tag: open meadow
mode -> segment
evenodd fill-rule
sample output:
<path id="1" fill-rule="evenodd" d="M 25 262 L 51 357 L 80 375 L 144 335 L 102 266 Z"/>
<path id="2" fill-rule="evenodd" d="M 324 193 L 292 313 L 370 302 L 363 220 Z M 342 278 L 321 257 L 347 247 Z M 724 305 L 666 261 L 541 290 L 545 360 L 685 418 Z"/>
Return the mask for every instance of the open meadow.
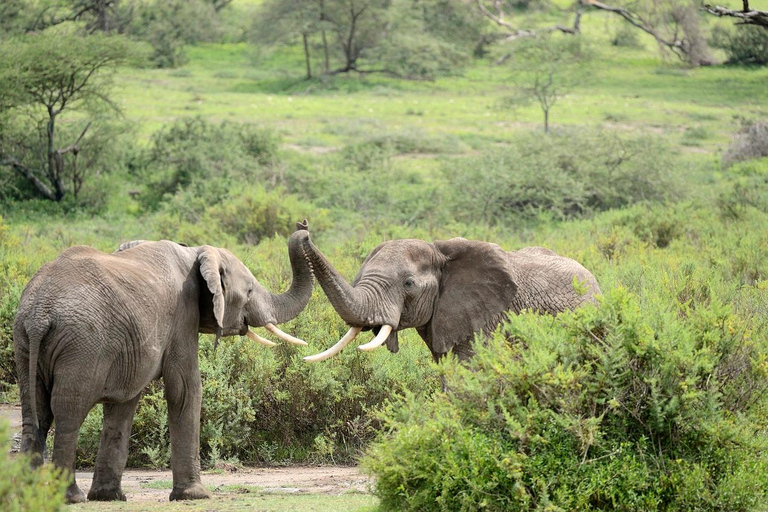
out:
<path id="1" fill-rule="evenodd" d="M 0 403 L 13 407 L 21 401 L 13 350 L 13 326 L 22 291 L 37 270 L 70 246 L 87 245 L 109 253 L 130 240 L 161 240 L 228 248 L 271 293 L 287 291 L 294 278 L 286 244 L 297 222 L 307 218 L 312 241 L 350 283 L 373 248 L 388 239 L 444 240 L 456 237 L 493 242 L 506 251 L 540 245 L 579 262 L 595 276 L 604 296 L 597 303 L 552 317 L 526 313 L 512 316 L 476 346 L 476 356 L 468 363 L 451 356 L 437 363 L 415 328 L 399 331 L 399 350 L 358 351 L 353 344 L 326 361 L 310 363 L 301 359 L 331 347 L 349 329 L 316 281 L 303 311 L 279 326 L 309 345 L 259 346 L 245 336 L 198 336 L 202 402 L 200 434 L 202 481 L 214 499 L 169 504 L 171 450 L 164 382 L 152 381 L 138 400 L 127 456 L 127 502 L 77 504 L 71 510 L 768 510 L 768 142 L 768 67 L 725 64 L 725 51 L 712 48 L 717 65 L 695 67 L 682 63 L 643 32 L 630 44 L 616 44 L 625 22 L 607 12 L 594 11 L 582 19 L 578 60 L 552 73 L 569 77 L 551 109 L 547 134 L 537 98 L 521 98 L 521 85 L 534 71 L 504 59 L 500 42 L 451 73 L 414 81 L 384 73 L 321 74 L 319 36 L 315 35 L 315 77 L 304 78 L 305 55 L 299 38 L 272 47 L 229 36 L 185 46 L 186 63 L 162 68 L 126 60 L 114 69 L 109 107 L 81 108 L 62 114 L 56 127 L 67 141 L 84 132 L 80 164 L 88 168 L 78 196 L 49 201 L 11 170 L 0 176 Z M 79 480 L 94 468 L 105 413 L 98 404 L 80 427 L 76 458 Z M 288 473 L 293 466 L 345 467 L 329 487 L 265 476 L 272 467 Z M 546 24 L 562 12 L 548 3 L 548 9 L 519 10 L 520 19 Z M 0 117 L 0 158 L 9 146 L 2 130 L 16 130 L 19 117 Z M 236 2 L 225 8 L 250 17 L 263 2 Z M 732 21 L 701 15 L 702 31 L 732 26 Z M 265 328 L 254 328 L 259 335 L 276 340 Z"/>

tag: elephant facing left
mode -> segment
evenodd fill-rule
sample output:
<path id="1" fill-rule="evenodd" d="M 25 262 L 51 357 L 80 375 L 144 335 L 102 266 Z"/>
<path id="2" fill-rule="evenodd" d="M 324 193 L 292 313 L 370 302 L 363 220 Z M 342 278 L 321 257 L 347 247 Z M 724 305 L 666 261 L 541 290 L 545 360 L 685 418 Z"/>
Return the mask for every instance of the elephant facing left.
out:
<path id="1" fill-rule="evenodd" d="M 83 502 L 86 498 L 74 479 L 76 445 L 79 428 L 93 405 L 103 402 L 103 425 L 89 500 L 126 500 L 120 482 L 127 459 L 132 420 L 142 391 L 150 381 L 163 377 L 168 408 L 173 484 L 170 500 L 210 498 L 200 479 L 199 437 L 202 390 L 198 361 L 198 333 L 212 333 L 218 336 L 245 335 L 268 344 L 272 343 L 251 332 L 248 326 L 264 326 L 287 341 L 304 343 L 278 330 L 273 324 L 289 321 L 304 309 L 312 293 L 313 277 L 304 260 L 298 237 L 307 226 L 304 222 L 288 241 L 293 279 L 288 291 L 274 295 L 262 287 L 245 265 L 229 251 L 209 246 L 189 247 L 168 241 L 126 243 L 110 255 L 82 245 L 67 249 L 54 261 L 43 266 L 32 278 L 22 293 L 12 335 L 22 403 L 22 452 L 32 452 L 34 464 L 41 464 L 48 431 L 55 420 L 53 464 L 69 472 L 71 480 L 66 495 L 68 502 Z"/>

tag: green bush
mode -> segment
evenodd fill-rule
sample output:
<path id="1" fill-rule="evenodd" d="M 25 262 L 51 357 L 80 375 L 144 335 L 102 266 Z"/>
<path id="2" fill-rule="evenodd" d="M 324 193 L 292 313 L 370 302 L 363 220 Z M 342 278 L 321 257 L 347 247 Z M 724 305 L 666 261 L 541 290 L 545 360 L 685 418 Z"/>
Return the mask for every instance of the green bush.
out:
<path id="1" fill-rule="evenodd" d="M 622 48 L 631 48 L 638 49 L 643 47 L 638 34 L 638 30 L 626 23 L 620 23 L 611 40 L 611 45 Z"/>
<path id="2" fill-rule="evenodd" d="M 68 484 L 68 480 L 62 476 L 61 472 L 51 464 L 44 465 L 37 469 L 32 469 L 29 460 L 23 456 L 11 457 L 9 453 L 11 436 L 7 421 L 0 419 L 0 509 L 6 512 L 24 512 L 29 511 L 54 512 L 62 509 L 65 502 L 65 494 Z"/>
<path id="3" fill-rule="evenodd" d="M 149 43 L 152 48 L 151 60 L 157 68 L 174 68 L 187 62 L 184 45 L 213 40 L 219 35 L 218 18 L 211 3 L 201 0 L 158 0 L 139 4 L 137 11 L 128 29 L 129 33 Z"/>
<path id="4" fill-rule="evenodd" d="M 714 46 L 725 50 L 728 57 L 728 63 L 739 65 L 755 65 L 762 66 L 768 64 L 768 32 L 762 27 L 750 25 L 744 25 L 731 29 L 727 29 L 717 26 L 713 31 L 712 37 Z"/>
<path id="5" fill-rule="evenodd" d="M 155 208 L 175 195 L 189 191 L 188 195 L 176 200 L 176 209 L 193 221 L 207 206 L 224 198 L 235 184 L 264 182 L 274 184 L 279 180 L 271 168 L 277 157 L 278 139 L 272 132 L 249 124 L 226 123 L 212 124 L 200 118 L 186 118 L 178 121 L 166 127 L 154 135 L 146 152 L 135 157 L 131 164 L 132 172 L 146 184 L 138 199 L 145 207 Z"/>
<path id="6" fill-rule="evenodd" d="M 402 154 L 419 154 L 442 153 L 449 154 L 458 153 L 464 150 L 465 146 L 461 140 L 457 137 L 450 135 L 441 134 L 440 136 L 427 134 L 423 130 L 416 128 L 409 128 L 411 129 L 396 131 L 385 131 L 369 138 L 366 143 L 375 145 L 381 148 L 390 148 L 397 153 Z"/>
<path id="7" fill-rule="evenodd" d="M 442 171 L 453 187 L 449 190 L 451 210 L 462 222 L 501 225 L 517 219 L 553 218 L 558 220 L 588 216 L 598 211 L 625 207 L 634 203 L 659 201 L 676 196 L 676 186 L 670 177 L 669 149 L 658 139 L 646 136 L 621 138 L 611 133 L 582 130 L 577 133 L 566 132 L 545 137 L 531 136 L 516 141 L 508 148 L 485 150 L 480 156 L 446 162 Z"/>
<path id="8" fill-rule="evenodd" d="M 320 168 L 304 169 L 293 169 L 295 188 L 299 188 L 316 205 L 334 212 L 334 222 L 347 226 L 365 222 L 375 229 L 380 226 L 402 224 L 411 225 L 417 220 L 435 214 L 435 209 L 431 202 L 438 187 L 435 183 L 425 180 L 422 174 L 400 164 L 394 157 L 396 142 L 384 135 L 377 140 L 348 146 L 335 153 L 324 162 Z M 408 144 L 415 144 L 423 149 L 422 140 L 416 137 L 411 141 L 402 140 L 401 150 Z M 424 135 L 416 131 L 415 136 Z"/>
<path id="9" fill-rule="evenodd" d="M 757 121 L 753 122 L 748 122 L 732 137 L 731 141 L 722 158 L 722 164 L 724 168 L 727 168 L 735 163 L 740 162 L 768 157 L 768 121 Z"/>
<path id="10" fill-rule="evenodd" d="M 764 395 L 768 384 L 768 352 L 754 326 L 717 295 L 710 273 L 687 269 L 655 276 L 657 289 L 642 298 L 621 288 L 609 289 L 599 307 L 588 306 L 552 319 L 530 314 L 515 316 L 486 344 L 477 343 L 477 356 L 465 367 L 452 358 L 442 367 L 450 392 L 427 398 L 411 395 L 391 405 L 382 415 L 384 432 L 371 447 L 363 463 L 376 478 L 375 490 L 385 508 L 401 510 L 755 510 L 765 503 L 768 486 L 768 460 L 765 437 L 766 424 Z M 677 294 L 656 295 L 665 280 L 673 283 Z"/>
<path id="11" fill-rule="evenodd" d="M 406 34 L 395 32 L 387 39 L 378 50 L 376 57 L 381 61 L 388 72 L 403 78 L 433 80 L 440 76 L 462 74 L 464 66 L 469 62 L 469 55 L 458 46 L 423 33 Z"/>
<path id="12" fill-rule="evenodd" d="M 296 220 L 306 218 L 312 218 L 312 228 L 321 231 L 325 228 L 327 212 L 286 193 L 280 189 L 267 192 L 262 186 L 249 186 L 244 189 L 231 191 L 229 198 L 209 208 L 207 215 L 227 233 L 235 236 L 239 243 L 255 245 L 262 239 L 278 235 L 287 238 L 295 229 Z"/>
<path id="13" fill-rule="evenodd" d="M 717 199 L 717 205 L 722 216 L 726 218 L 737 219 L 747 215 L 750 209 L 756 209 L 763 212 L 768 212 L 768 157 L 758 160 L 752 160 L 735 164 L 728 169 L 726 176 L 727 180 L 721 189 Z"/>

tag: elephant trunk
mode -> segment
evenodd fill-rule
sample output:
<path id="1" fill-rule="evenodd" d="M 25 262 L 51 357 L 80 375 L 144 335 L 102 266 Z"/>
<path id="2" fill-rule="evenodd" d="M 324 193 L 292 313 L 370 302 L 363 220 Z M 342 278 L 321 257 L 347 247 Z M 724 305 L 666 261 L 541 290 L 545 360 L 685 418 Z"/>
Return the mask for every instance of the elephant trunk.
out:
<path id="1" fill-rule="evenodd" d="M 269 294 L 273 313 L 271 323 L 284 323 L 296 317 L 306 306 L 311 296 L 313 287 L 313 278 L 312 271 L 305 259 L 301 241 L 309 234 L 306 230 L 300 230 L 293 233 L 289 240 L 289 256 L 292 269 L 292 282 L 290 288 L 283 294 Z"/>
<path id="2" fill-rule="evenodd" d="M 342 277 L 325 257 L 314 245 L 307 234 L 303 243 L 304 253 L 313 270 L 314 274 L 334 308 L 344 321 L 349 325 L 357 327 L 363 327 L 369 325 L 367 309 L 368 298 L 363 290 L 353 287 Z"/>

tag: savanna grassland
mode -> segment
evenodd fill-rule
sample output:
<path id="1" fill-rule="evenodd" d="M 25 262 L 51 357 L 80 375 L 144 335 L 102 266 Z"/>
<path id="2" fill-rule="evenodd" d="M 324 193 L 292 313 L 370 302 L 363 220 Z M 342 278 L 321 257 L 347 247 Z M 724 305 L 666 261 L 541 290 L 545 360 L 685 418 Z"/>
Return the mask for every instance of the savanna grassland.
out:
<path id="1" fill-rule="evenodd" d="M 768 361 L 768 158 L 742 158 L 734 138 L 768 116 L 768 68 L 761 66 L 688 66 L 660 51 L 652 37 L 641 34 L 633 45 L 615 45 L 621 19 L 594 12 L 582 20 L 582 38 L 590 56 L 551 110 L 550 133 L 544 134 L 539 103 L 520 100 L 518 86 L 527 73 L 497 60 L 504 50 L 497 48 L 449 76 L 414 81 L 372 72 L 303 78 L 304 55 L 298 42 L 267 49 L 249 42 L 203 42 L 185 47 L 187 63 L 164 69 L 123 64 L 115 72 L 111 99 L 122 114 L 107 114 L 100 140 L 108 148 L 90 173 L 78 198 L 56 203 L 38 198 L 8 177 L 0 211 L 0 396 L 8 403 L 19 401 L 10 334 L 21 291 L 38 268 L 71 245 L 86 244 L 110 252 L 129 239 L 163 239 L 227 247 L 240 257 L 268 290 L 283 291 L 292 279 L 285 241 L 296 221 L 307 217 L 313 240 L 350 281 L 373 247 L 390 238 L 442 239 L 459 236 L 496 242 L 507 250 L 538 244 L 578 260 L 595 274 L 606 297 L 599 306 L 553 318 L 525 315 L 513 318 L 478 353 L 469 370 L 450 358 L 437 366 L 416 332 L 401 332 L 400 353 L 363 353 L 350 347 L 332 360 L 312 365 L 300 359 L 328 347 L 348 329 L 317 286 L 305 311 L 281 328 L 309 342 L 309 347 L 260 347 L 245 338 L 224 339 L 214 355 L 212 336 L 201 336 L 200 363 L 204 387 L 201 446 L 204 468 L 252 465 L 363 463 L 377 481 L 372 490 L 385 510 L 768 510 L 767 406 Z M 162 382 L 146 389 L 134 421 L 128 466 L 165 468 L 171 459 Z M 94 464 L 102 413 L 97 405 L 81 428 L 78 457 L 83 468 Z M 332 497 L 289 497 L 288 505 L 250 502 L 238 494 L 243 506 L 308 510 L 333 509 Z M 92 113 L 76 111 L 60 120 L 61 129 L 76 133 Z M 543 25 L 555 15 L 546 10 L 520 14 Z M 371 507 L 370 495 L 348 497 L 348 508 Z M 230 8 L 251 16 L 254 2 L 234 3 Z M 727 20 L 702 19 L 707 31 Z M 440 393 L 442 376 L 454 392 Z"/>

